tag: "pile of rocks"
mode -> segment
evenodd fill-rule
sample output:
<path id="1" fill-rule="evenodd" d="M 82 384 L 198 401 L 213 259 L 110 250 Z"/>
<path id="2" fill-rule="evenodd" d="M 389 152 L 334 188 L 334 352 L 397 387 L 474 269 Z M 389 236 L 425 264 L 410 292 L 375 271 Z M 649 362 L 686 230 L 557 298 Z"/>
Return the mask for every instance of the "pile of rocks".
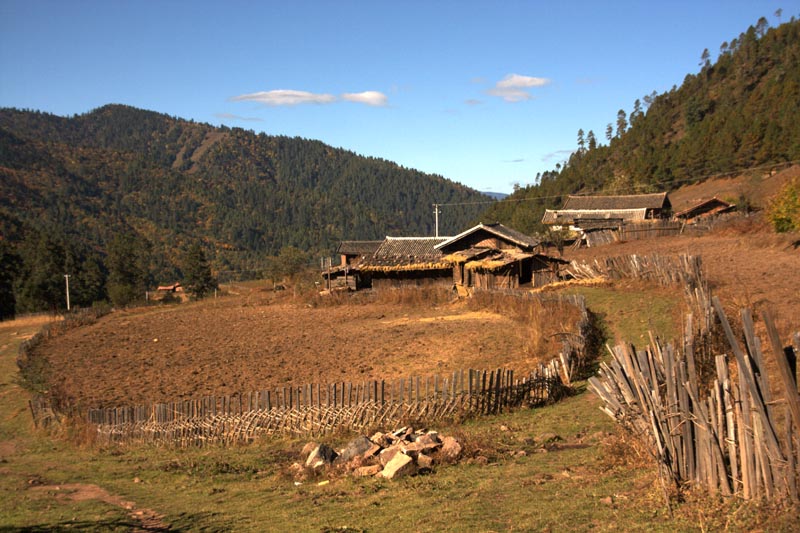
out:
<path id="1" fill-rule="evenodd" d="M 430 472 L 436 464 L 457 462 L 462 455 L 462 447 L 456 439 L 448 436 L 442 437 L 436 431 L 414 430 L 408 426 L 398 430 L 388 433 L 377 432 L 371 437 L 361 436 L 353 440 L 343 449 L 338 452 L 326 444 L 308 443 L 302 452 L 307 458 L 304 466 L 296 462 L 291 468 L 298 482 L 331 466 L 353 476 L 373 476 L 393 479 L 418 473 Z"/>

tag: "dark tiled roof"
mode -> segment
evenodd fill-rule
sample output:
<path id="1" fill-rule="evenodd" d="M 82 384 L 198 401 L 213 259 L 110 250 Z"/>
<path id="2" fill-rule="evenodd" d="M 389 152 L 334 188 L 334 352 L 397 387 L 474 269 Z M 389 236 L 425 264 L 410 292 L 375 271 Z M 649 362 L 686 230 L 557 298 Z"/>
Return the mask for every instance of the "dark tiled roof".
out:
<path id="1" fill-rule="evenodd" d="M 715 210 L 718 212 L 722 212 L 733 209 L 735 205 L 715 197 L 714 197 L 694 205 L 691 207 L 675 214 L 674 216 L 678 218 L 687 218 L 694 216 L 698 213 L 703 213 Z"/>
<path id="2" fill-rule="evenodd" d="M 621 209 L 665 209 L 670 207 L 670 203 L 666 192 L 660 193 L 632 195 L 600 196 L 569 196 L 563 207 L 564 210 L 592 210 Z"/>
<path id="3" fill-rule="evenodd" d="M 437 248 L 449 247 L 460 240 L 478 231 L 482 230 L 526 249 L 531 249 L 538 246 L 540 242 L 534 238 L 499 223 L 487 224 L 480 223 L 456 236 L 449 239 L 437 245 Z"/>
<path id="4" fill-rule="evenodd" d="M 383 241 L 343 241 L 337 246 L 336 254 L 345 255 L 368 256 L 374 254 Z"/>
<path id="5" fill-rule="evenodd" d="M 449 268 L 449 263 L 445 262 L 442 254 L 435 246 L 451 237 L 387 237 L 371 257 L 367 257 L 360 265 L 361 270 L 367 270 L 383 267 L 412 267 L 416 264 L 421 269 L 428 269 Z"/>

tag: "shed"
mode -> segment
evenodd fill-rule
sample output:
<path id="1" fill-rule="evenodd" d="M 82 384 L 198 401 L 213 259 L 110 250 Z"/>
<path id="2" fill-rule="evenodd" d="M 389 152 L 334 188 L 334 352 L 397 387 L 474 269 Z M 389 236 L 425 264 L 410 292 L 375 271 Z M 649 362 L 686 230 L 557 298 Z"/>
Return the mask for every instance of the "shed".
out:
<path id="1" fill-rule="evenodd" d="M 700 202 L 686 209 L 674 214 L 675 218 L 681 219 L 691 223 L 703 218 L 706 218 L 732 211 L 737 206 L 716 197 L 714 197 Z"/>

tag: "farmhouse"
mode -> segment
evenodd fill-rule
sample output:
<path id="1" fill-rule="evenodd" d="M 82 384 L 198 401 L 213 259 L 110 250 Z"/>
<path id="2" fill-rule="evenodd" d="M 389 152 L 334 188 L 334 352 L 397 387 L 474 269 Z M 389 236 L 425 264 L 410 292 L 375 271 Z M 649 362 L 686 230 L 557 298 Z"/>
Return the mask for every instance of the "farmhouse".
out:
<path id="1" fill-rule="evenodd" d="M 682 211 L 675 213 L 675 218 L 685 221 L 690 224 L 695 223 L 702 219 L 706 219 L 717 215 L 729 212 L 735 209 L 735 205 L 715 197 L 705 200 Z"/>
<path id="2" fill-rule="evenodd" d="M 542 247 L 538 240 L 498 223 L 488 224 L 481 223 L 453 237 L 387 237 L 370 256 L 365 253 L 354 262 L 341 251 L 355 249 L 342 244 L 337 250 L 342 256 L 343 265 L 322 274 L 326 278 L 333 278 L 338 271 L 358 281 L 350 288 L 379 288 L 428 285 L 432 284 L 458 288 L 461 294 L 465 294 L 468 288 L 517 288 L 523 285 L 541 286 L 557 279 L 560 264 L 565 262 L 539 253 Z"/>
<path id="3" fill-rule="evenodd" d="M 449 237 L 386 237 L 372 256 L 363 258 L 359 265 L 359 271 L 365 282 L 370 281 L 373 288 L 416 286 L 433 284 L 452 285 L 452 273 L 451 264 L 446 261 L 441 251 L 436 248 L 437 245 L 449 239 Z"/>
<path id="4" fill-rule="evenodd" d="M 436 248 L 447 254 L 444 259 L 452 264 L 453 282 L 456 288 L 479 288 L 483 289 L 502 288 L 517 288 L 524 284 L 533 282 L 533 286 L 548 283 L 557 273 L 557 265 L 552 259 L 536 252 L 542 247 L 538 240 L 498 223 L 487 224 L 482 223 L 437 245 Z"/>
<path id="5" fill-rule="evenodd" d="M 607 229 L 631 223 L 640 223 L 655 219 L 668 218 L 671 207 L 667 192 L 650 194 L 603 196 L 580 196 L 570 195 L 565 203 L 563 208 L 559 210 L 546 210 L 542 220 L 542 224 L 551 225 L 555 230 L 564 227 L 578 231 L 593 229 Z"/>

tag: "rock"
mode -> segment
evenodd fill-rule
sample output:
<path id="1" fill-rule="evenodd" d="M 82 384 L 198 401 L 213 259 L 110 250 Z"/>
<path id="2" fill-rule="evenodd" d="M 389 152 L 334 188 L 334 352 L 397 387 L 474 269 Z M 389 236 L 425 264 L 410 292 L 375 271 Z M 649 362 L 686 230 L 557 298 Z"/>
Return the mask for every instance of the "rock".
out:
<path id="1" fill-rule="evenodd" d="M 361 455 L 362 458 L 367 459 L 376 456 L 383 448 L 382 446 L 375 444 L 373 444 L 370 448 Z"/>
<path id="2" fill-rule="evenodd" d="M 500 427 L 500 431 L 505 432 L 511 431 L 510 430 L 506 425 L 501 425 Z"/>
<path id="3" fill-rule="evenodd" d="M 357 468 L 353 471 L 353 475 L 357 477 L 366 477 L 373 476 L 381 472 L 383 467 L 380 465 L 371 465 L 369 466 L 364 466 Z"/>
<path id="4" fill-rule="evenodd" d="M 447 436 L 442 441 L 442 446 L 439 453 L 443 461 L 452 463 L 456 462 L 460 458 L 462 451 L 462 447 L 455 438 Z"/>
<path id="5" fill-rule="evenodd" d="M 600 503 L 610 506 L 613 505 L 613 500 L 611 496 L 610 496 L 600 499 Z"/>
<path id="6" fill-rule="evenodd" d="M 441 445 L 441 441 L 438 439 L 438 434 L 434 432 L 435 433 L 429 433 L 418 437 L 414 442 L 414 444 L 421 445 L 428 449 L 432 449 L 437 447 Z"/>
<path id="7" fill-rule="evenodd" d="M 336 458 L 338 454 L 329 446 L 325 444 L 319 444 L 309 455 L 306 462 L 306 466 L 315 469 L 319 468 L 327 464 L 331 464 Z"/>
<path id="8" fill-rule="evenodd" d="M 387 447 L 394 441 L 391 439 L 385 434 L 381 432 L 377 432 L 369 439 L 374 443 L 382 447 Z"/>
<path id="9" fill-rule="evenodd" d="M 311 441 L 310 440 L 303 448 L 301 452 L 301 456 L 308 457 L 308 456 L 319 444 L 315 442 Z"/>
<path id="10" fill-rule="evenodd" d="M 335 464 L 344 464 L 357 457 L 361 456 L 366 452 L 375 446 L 371 440 L 365 436 L 360 436 L 349 443 L 341 453 L 334 461 Z"/>
<path id="11" fill-rule="evenodd" d="M 420 453 L 417 457 L 417 467 L 421 470 L 428 471 L 432 469 L 433 464 L 433 460 L 430 456 Z"/>
<path id="12" fill-rule="evenodd" d="M 402 453 L 397 453 L 385 466 L 381 472 L 381 476 L 387 479 L 396 479 L 405 476 L 414 474 L 416 471 L 416 466 L 412 458 Z"/>
<path id="13" fill-rule="evenodd" d="M 400 444 L 396 444 L 380 452 L 379 457 L 380 463 L 384 466 L 388 463 L 393 459 L 395 455 L 402 452 Z"/>

